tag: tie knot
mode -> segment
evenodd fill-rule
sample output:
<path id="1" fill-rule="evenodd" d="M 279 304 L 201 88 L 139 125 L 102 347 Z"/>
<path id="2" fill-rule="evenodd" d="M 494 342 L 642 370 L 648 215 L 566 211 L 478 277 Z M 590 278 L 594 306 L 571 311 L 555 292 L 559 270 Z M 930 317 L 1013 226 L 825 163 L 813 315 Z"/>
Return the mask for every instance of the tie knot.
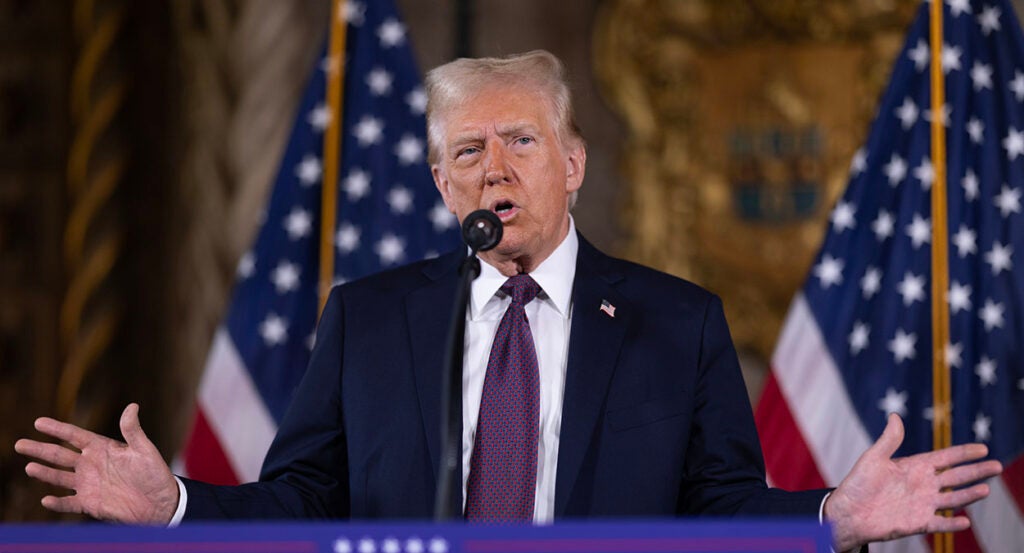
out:
<path id="1" fill-rule="evenodd" d="M 538 284 L 527 274 L 519 274 L 510 278 L 502 285 L 501 290 L 505 293 L 512 297 L 512 305 L 524 306 L 531 301 L 538 295 L 540 288 Z"/>

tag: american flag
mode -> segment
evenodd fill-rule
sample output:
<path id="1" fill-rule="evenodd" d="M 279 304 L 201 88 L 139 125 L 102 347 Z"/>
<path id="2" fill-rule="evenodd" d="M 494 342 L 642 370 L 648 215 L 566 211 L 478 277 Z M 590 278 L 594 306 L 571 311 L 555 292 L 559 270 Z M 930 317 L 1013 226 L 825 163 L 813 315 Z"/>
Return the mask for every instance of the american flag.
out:
<path id="1" fill-rule="evenodd" d="M 305 370 L 313 344 L 317 312 L 324 131 L 335 116 L 325 101 L 327 72 L 344 70 L 344 107 L 341 116 L 341 150 L 338 182 L 327 183 L 339 187 L 334 245 L 336 283 L 449 250 L 458 244 L 457 221 L 445 208 L 433 184 L 426 161 L 425 118 L 426 98 L 404 26 L 391 0 L 340 1 L 347 26 L 344 64 L 324 56 L 307 85 L 273 188 L 265 217 L 254 246 L 242 258 L 237 269 L 237 281 L 227 316 L 216 333 L 200 385 L 196 417 L 177 469 L 187 476 L 212 483 L 233 484 L 257 480 L 264 457 L 292 395 Z"/>
<path id="2" fill-rule="evenodd" d="M 951 370 L 953 443 L 983 442 L 1006 469 L 1004 476 L 991 480 L 991 497 L 966 509 L 974 528 L 955 535 L 956 551 L 1023 551 L 1024 547 L 1024 265 L 1024 220 L 1021 203 L 1024 186 L 1024 36 L 1007 0 L 946 0 L 941 65 L 946 85 L 946 106 L 938 113 L 932 112 L 930 86 L 929 7 L 925 1 L 899 56 L 865 146 L 853 158 L 848 187 L 831 214 L 827 235 L 805 283 L 792 305 L 772 359 L 772 373 L 756 413 L 770 479 L 778 487 L 796 489 L 837 485 L 861 453 L 881 434 L 889 411 L 903 416 L 907 434 L 899 456 L 932 449 L 931 222 L 930 191 L 935 173 L 930 157 L 932 118 L 941 117 L 947 132 L 950 341 L 942 348 Z M 923 538 L 907 538 L 872 550 L 927 551 L 930 544 Z"/>

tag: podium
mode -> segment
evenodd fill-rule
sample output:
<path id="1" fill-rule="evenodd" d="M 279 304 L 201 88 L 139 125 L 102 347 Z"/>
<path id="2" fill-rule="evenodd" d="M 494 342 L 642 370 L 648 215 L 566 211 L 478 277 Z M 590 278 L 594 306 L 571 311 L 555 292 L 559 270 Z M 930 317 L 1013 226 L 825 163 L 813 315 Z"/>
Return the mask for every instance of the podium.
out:
<path id="1" fill-rule="evenodd" d="M 559 523 L 545 526 L 411 523 L 320 523 L 254 522 L 223 524 L 185 524 L 175 529 L 113 525 L 99 523 L 0 525 L 0 553 L 416 553 L 535 553 L 558 552 L 581 553 L 810 553 L 830 551 L 830 529 L 814 521 L 774 520 L 693 519 L 676 521 L 598 521 Z"/>

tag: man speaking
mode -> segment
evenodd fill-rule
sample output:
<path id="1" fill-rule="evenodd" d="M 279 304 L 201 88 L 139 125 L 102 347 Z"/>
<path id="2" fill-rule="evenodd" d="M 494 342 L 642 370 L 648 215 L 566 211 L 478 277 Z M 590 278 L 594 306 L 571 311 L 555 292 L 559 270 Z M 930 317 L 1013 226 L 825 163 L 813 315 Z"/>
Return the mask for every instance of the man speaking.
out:
<path id="1" fill-rule="evenodd" d="M 478 208 L 493 211 L 505 226 L 499 246 L 481 254 L 482 274 L 473 284 L 466 322 L 462 395 L 462 506 L 466 519 L 546 522 L 561 518 L 697 515 L 823 515 L 833 523 L 838 549 L 915 533 L 962 530 L 970 525 L 965 517 L 942 518 L 936 511 L 962 507 L 989 494 L 983 480 L 1002 471 L 997 461 L 977 462 L 988 454 L 984 445 L 969 444 L 901 459 L 891 459 L 902 439 L 902 422 L 893 414 L 884 433 L 835 490 L 788 492 L 766 487 L 761 452 L 739 367 L 719 299 L 693 284 L 601 253 L 576 232 L 569 212 L 584 179 L 586 148 L 576 126 L 561 63 L 549 53 L 538 51 L 502 59 L 460 59 L 428 73 L 428 134 L 433 177 L 448 209 L 461 219 Z M 54 466 L 30 462 L 25 472 L 39 480 L 76 491 L 74 496 L 43 498 L 46 508 L 127 522 L 166 524 L 189 518 L 426 518 L 432 514 L 439 456 L 443 350 L 462 251 L 336 287 L 323 313 L 310 365 L 268 454 L 258 483 L 225 488 L 174 477 L 141 429 L 134 403 L 121 416 L 124 444 L 48 418 L 38 419 L 35 428 L 74 447 L 20 439 L 15 449 Z"/>

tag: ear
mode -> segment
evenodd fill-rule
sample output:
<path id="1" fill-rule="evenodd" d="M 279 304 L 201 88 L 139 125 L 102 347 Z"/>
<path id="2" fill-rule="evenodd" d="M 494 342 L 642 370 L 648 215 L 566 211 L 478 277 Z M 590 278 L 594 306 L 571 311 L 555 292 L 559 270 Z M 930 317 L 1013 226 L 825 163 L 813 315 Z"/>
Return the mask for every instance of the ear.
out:
<path id="1" fill-rule="evenodd" d="M 585 173 L 586 161 L 586 151 L 585 146 L 581 143 L 573 147 L 569 148 L 566 158 L 566 192 L 571 193 L 580 189 L 582 185 Z"/>
<path id="2" fill-rule="evenodd" d="M 431 165 L 431 171 L 434 182 L 437 189 L 441 195 L 446 207 L 452 214 L 456 214 L 454 204 L 451 197 L 450 184 L 444 172 L 438 164 Z"/>

